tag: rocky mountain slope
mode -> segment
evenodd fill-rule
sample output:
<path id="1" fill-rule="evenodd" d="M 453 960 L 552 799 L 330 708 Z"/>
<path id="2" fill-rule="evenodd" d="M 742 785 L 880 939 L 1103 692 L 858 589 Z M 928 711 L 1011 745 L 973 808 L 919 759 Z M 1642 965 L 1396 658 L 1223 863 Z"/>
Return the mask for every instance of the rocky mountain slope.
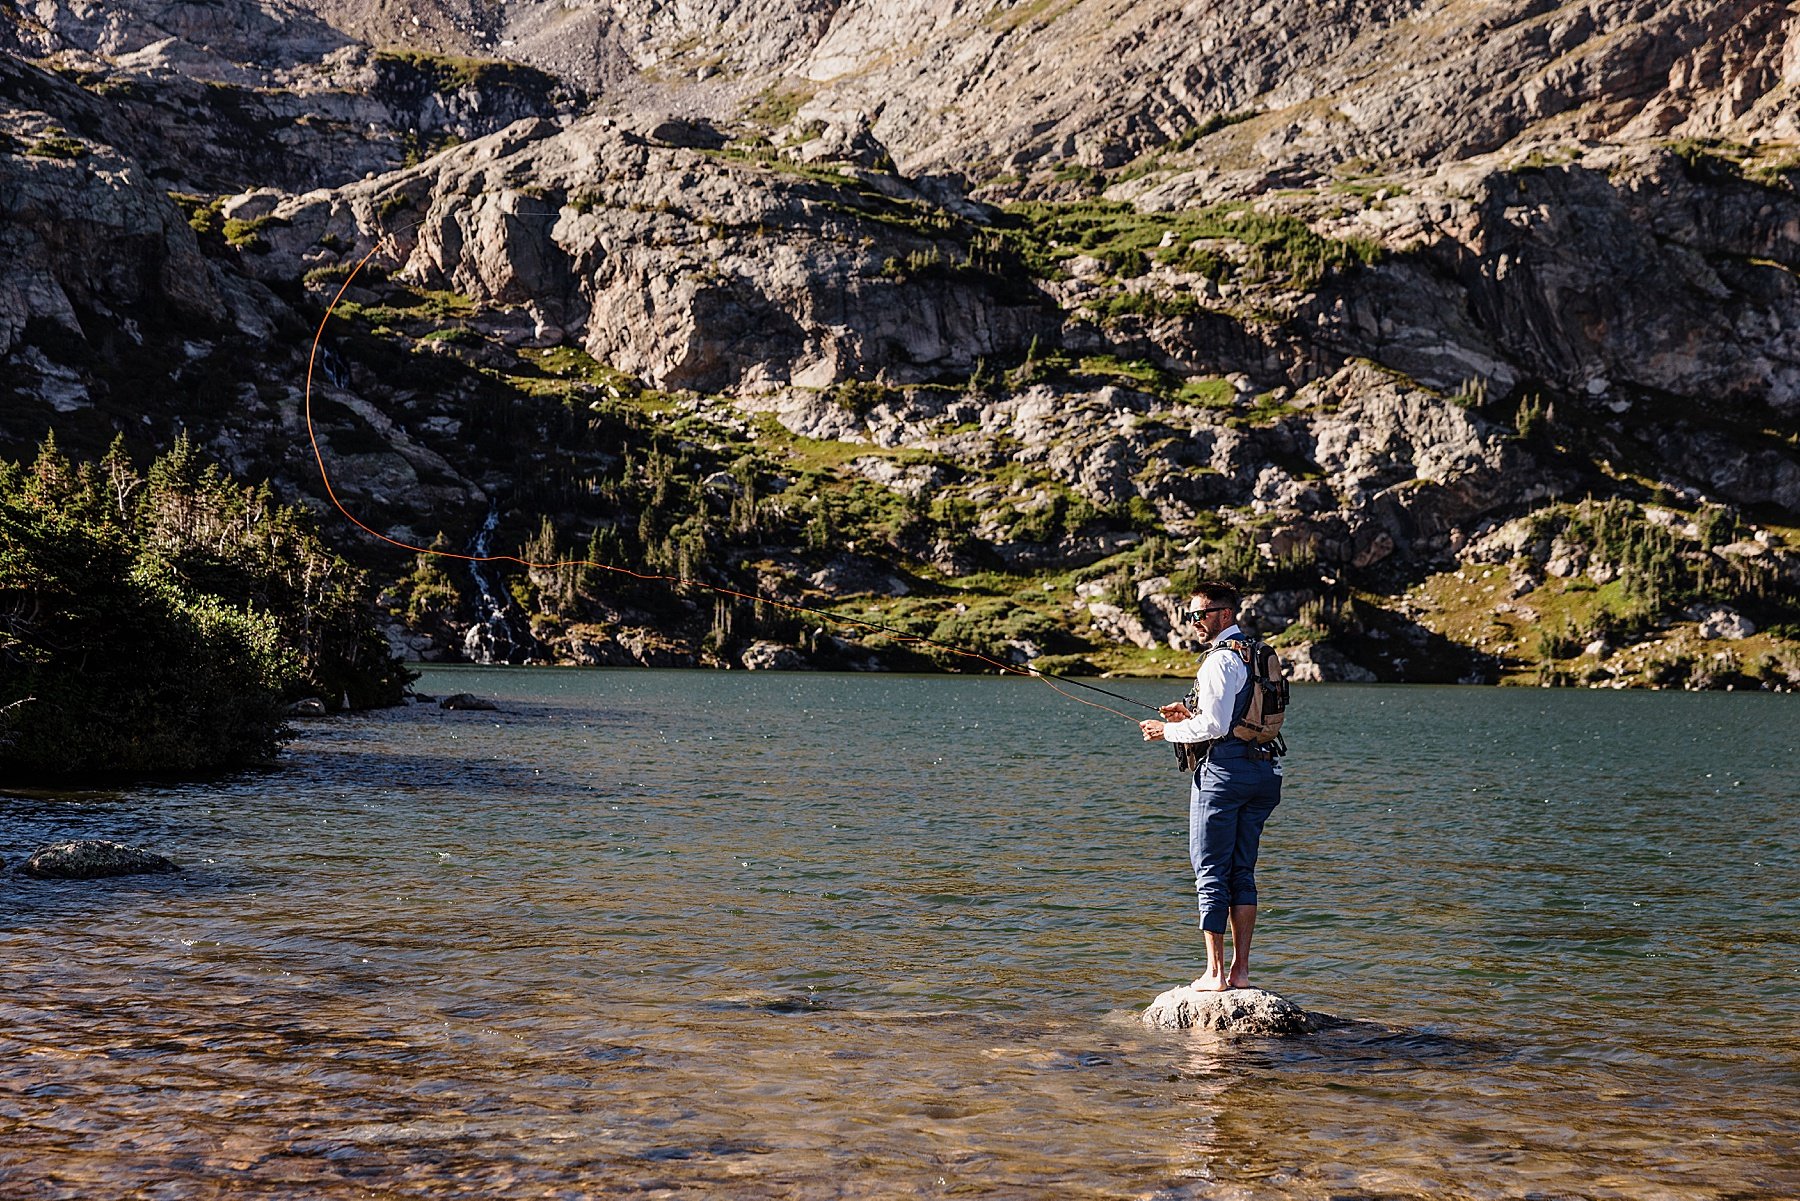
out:
<path id="1" fill-rule="evenodd" d="M 338 493 L 369 523 L 409 540 L 640 566 L 868 615 L 885 626 L 1064 670 L 1174 670 L 1186 645 L 1171 606 L 1197 571 L 1230 571 L 1251 581 L 1256 618 L 1313 677 L 1778 686 L 1800 679 L 1800 518 L 1800 16 L 1783 4 L 1394 3 L 1342 10 L 1278 3 L 1194 12 L 1162 2 L 609 4 L 38 2 L 12 13 L 0 73 L 0 187 L 9 273 L 0 285 L 0 451 L 18 458 L 53 424 L 66 445 L 166 441 L 187 427 L 235 470 L 320 498 L 299 402 L 313 323 L 368 250 L 327 337 L 313 411 Z M 405 559 L 343 525 L 344 543 L 388 578 L 397 637 L 420 654 L 622 662 L 898 666 L 924 662 L 916 645 L 576 567 L 478 575 Z"/>
<path id="2" fill-rule="evenodd" d="M 706 0 L 684 5 L 626 4 L 611 0 L 420 3 L 386 9 L 331 0 L 310 0 L 308 8 L 379 43 L 431 29 L 438 49 L 504 55 L 612 89 L 636 93 L 646 82 L 674 89 L 689 106 L 727 106 L 772 88 L 798 102 L 796 120 L 866 119 L 908 174 L 958 169 L 985 183 L 995 171 L 1027 175 L 1071 161 L 1107 169 L 1184 139 L 1213 116 L 1255 114 L 1237 135 L 1184 149 L 1192 166 L 1230 176 L 1240 192 L 1252 176 L 1295 183 L 1355 161 L 1389 167 L 1435 165 L 1497 150 L 1522 138 L 1624 141 L 1663 137 L 1794 138 L 1800 131 L 1791 97 L 1797 52 L 1793 12 L 1774 0 L 1679 3 L 1422 0 L 1336 6 L 1282 2 L 1197 7 L 1135 0 L 1003 0 L 991 3 L 901 3 L 896 0 Z"/>

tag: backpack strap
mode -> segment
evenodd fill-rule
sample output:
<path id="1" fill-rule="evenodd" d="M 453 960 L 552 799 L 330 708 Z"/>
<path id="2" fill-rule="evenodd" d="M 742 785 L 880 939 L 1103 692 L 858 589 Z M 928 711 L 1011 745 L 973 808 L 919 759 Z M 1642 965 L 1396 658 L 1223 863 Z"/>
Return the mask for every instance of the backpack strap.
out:
<path id="1" fill-rule="evenodd" d="M 1272 648 L 1259 639 L 1241 639 L 1235 638 L 1219 642 L 1213 649 L 1229 649 L 1240 655 L 1248 670 L 1248 676 L 1245 687 L 1247 692 L 1256 688 L 1263 677 L 1257 661 L 1263 654 L 1273 653 Z M 1288 753 L 1285 740 L 1278 732 L 1272 742 L 1268 744 L 1266 752 L 1269 757 L 1278 758 Z M 1233 730 L 1240 724 L 1246 724 L 1244 718 L 1239 718 L 1234 711 Z M 1234 733 L 1226 737 L 1237 737 Z"/>
<path id="2" fill-rule="evenodd" d="M 1223 640 L 1213 644 L 1208 650 L 1208 654 L 1221 649 L 1227 649 L 1236 653 L 1251 670 L 1253 676 L 1255 669 L 1254 657 L 1256 643 L 1250 639 L 1234 638 Z"/>
<path id="3" fill-rule="evenodd" d="M 1225 734 L 1213 741 L 1213 745 L 1233 739 L 1241 740 L 1233 732 L 1242 721 L 1242 714 L 1249 709 L 1256 684 L 1256 673 L 1254 659 L 1255 641 L 1241 638 L 1230 638 L 1213 643 L 1206 652 L 1207 657 L 1218 651 L 1225 651 L 1235 654 L 1244 664 L 1247 670 L 1246 678 L 1237 695 L 1233 699 L 1231 718 Z"/>

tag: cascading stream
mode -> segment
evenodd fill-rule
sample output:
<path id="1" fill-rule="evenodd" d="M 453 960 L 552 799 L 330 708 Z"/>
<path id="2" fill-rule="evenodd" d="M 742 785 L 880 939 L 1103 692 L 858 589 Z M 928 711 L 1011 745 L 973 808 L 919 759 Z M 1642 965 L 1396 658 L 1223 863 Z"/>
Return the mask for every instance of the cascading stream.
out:
<path id="1" fill-rule="evenodd" d="M 491 540 L 500 518 L 499 506 L 493 505 L 469 546 L 469 554 L 475 558 L 469 562 L 469 570 L 477 591 L 479 620 L 465 632 L 464 651 L 469 661 L 485 665 L 520 662 L 530 657 L 535 642 L 527 635 L 522 638 L 517 635 L 509 615 L 513 607 L 511 600 L 488 573 L 482 560 L 490 555 Z"/>

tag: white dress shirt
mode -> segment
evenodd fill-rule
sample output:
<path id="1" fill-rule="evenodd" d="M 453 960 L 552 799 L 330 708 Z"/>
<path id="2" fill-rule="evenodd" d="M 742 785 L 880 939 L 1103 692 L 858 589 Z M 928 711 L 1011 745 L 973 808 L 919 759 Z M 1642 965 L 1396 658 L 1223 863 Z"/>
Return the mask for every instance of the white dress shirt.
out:
<path id="1" fill-rule="evenodd" d="M 1235 623 L 1219 633 L 1209 647 L 1196 671 L 1196 690 L 1198 703 L 1193 716 L 1182 721 L 1166 723 L 1163 736 L 1167 742 L 1198 743 L 1223 737 L 1230 732 L 1237 698 L 1248 678 L 1249 668 L 1236 652 L 1215 652 L 1214 648 L 1223 640 L 1243 637 L 1240 628 Z"/>

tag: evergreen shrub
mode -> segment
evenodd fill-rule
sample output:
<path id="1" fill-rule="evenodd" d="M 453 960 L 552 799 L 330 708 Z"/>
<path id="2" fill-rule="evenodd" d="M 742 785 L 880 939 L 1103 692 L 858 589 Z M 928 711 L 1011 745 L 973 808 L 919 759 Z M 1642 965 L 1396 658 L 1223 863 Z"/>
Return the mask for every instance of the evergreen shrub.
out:
<path id="1" fill-rule="evenodd" d="M 324 547 L 301 511 L 276 505 L 267 486 L 246 488 L 201 459 L 185 437 L 140 476 L 118 441 L 100 464 L 74 464 L 48 439 L 31 467 L 0 463 L 0 776 L 45 779 L 204 772 L 268 760 L 282 737 L 286 702 L 312 693 L 357 707 L 397 703 L 409 676 L 377 629 L 363 576 Z"/>

